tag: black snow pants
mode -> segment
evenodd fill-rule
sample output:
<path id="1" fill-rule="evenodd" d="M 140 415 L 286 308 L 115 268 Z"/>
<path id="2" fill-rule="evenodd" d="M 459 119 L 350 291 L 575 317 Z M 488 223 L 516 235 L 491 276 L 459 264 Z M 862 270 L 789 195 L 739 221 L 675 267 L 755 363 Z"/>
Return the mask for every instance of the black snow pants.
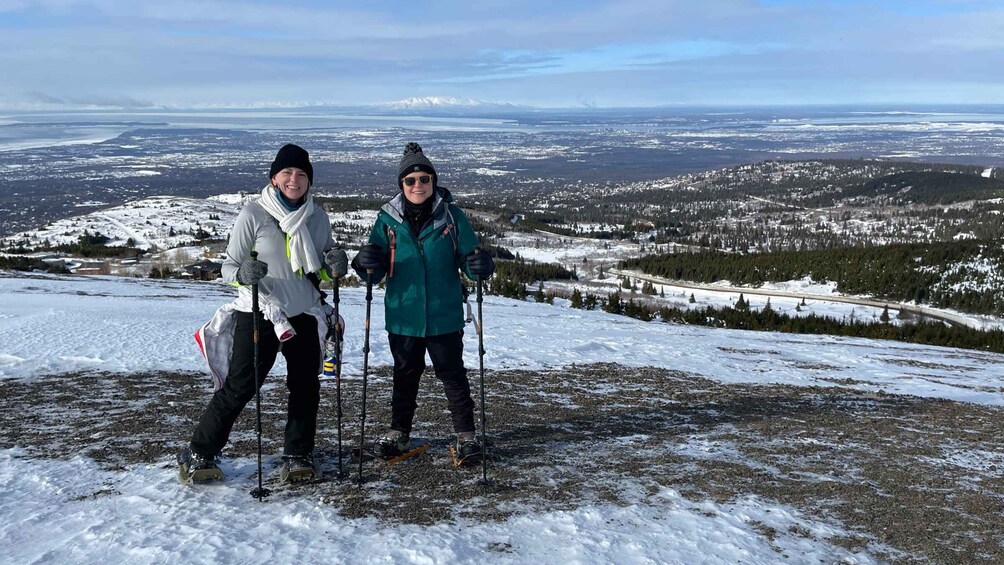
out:
<path id="1" fill-rule="evenodd" d="M 442 382 L 447 398 L 454 431 L 458 433 L 475 431 L 474 402 L 471 397 L 470 386 L 463 360 L 462 331 L 423 338 L 389 333 L 389 346 L 394 359 L 391 429 L 407 433 L 411 432 L 414 415 L 416 410 L 420 379 L 425 368 L 425 353 L 429 354 L 437 377 Z"/>
<path id="2" fill-rule="evenodd" d="M 309 314 L 301 314 L 288 319 L 296 332 L 295 336 L 281 344 L 281 351 L 287 366 L 288 410 L 283 455 L 309 455 L 313 452 L 320 395 L 320 349 L 316 318 Z M 193 433 L 191 443 L 194 453 L 210 457 L 219 453 L 227 442 L 233 426 L 243 408 L 255 397 L 253 357 L 253 313 L 238 312 L 228 376 L 220 390 L 216 391 Z M 273 329 L 273 323 L 259 316 L 259 387 L 274 364 L 280 348 L 280 343 Z"/>

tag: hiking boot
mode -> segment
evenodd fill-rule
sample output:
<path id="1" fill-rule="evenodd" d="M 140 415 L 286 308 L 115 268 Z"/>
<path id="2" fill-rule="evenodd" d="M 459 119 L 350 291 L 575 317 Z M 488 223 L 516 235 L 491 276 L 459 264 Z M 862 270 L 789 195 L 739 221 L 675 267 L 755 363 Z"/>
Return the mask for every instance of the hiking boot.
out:
<path id="1" fill-rule="evenodd" d="M 217 480 L 221 481 L 225 478 L 222 471 L 219 467 L 219 460 L 216 456 L 210 457 L 206 457 L 194 452 L 189 444 L 178 453 L 176 458 L 179 465 L 179 480 L 183 483 L 199 483 Z"/>
<path id="2" fill-rule="evenodd" d="M 375 442 L 373 451 L 377 456 L 384 457 L 396 457 L 409 449 L 410 445 L 410 434 L 391 429 L 384 436 L 380 438 Z"/>
<path id="3" fill-rule="evenodd" d="M 456 441 L 454 445 L 454 456 L 457 461 L 463 462 L 479 460 L 483 453 L 482 445 L 477 441 L 475 432 L 462 432 L 457 434 Z"/>
<path id="4" fill-rule="evenodd" d="M 285 483 L 291 483 L 311 481 L 317 478 L 314 459 L 311 455 L 282 455 L 283 462 L 280 471 L 280 482 Z"/>

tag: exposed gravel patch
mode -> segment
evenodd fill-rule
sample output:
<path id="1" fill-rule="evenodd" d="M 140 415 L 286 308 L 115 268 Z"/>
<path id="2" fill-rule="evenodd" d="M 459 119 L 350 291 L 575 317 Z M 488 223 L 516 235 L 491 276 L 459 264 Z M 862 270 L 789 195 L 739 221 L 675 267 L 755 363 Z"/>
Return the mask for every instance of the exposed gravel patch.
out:
<path id="1" fill-rule="evenodd" d="M 772 385 L 723 385 L 700 377 L 663 369 L 591 365 L 555 371 L 500 371 L 487 373 L 489 437 L 496 459 L 489 466 L 490 487 L 481 484 L 482 467 L 455 470 L 448 456 L 449 419 L 440 385 L 431 372 L 424 377 L 414 435 L 432 439 L 433 447 L 422 456 L 391 467 L 375 461 L 364 464 L 364 484 L 357 484 L 356 462 L 342 459 L 348 477 L 338 480 L 334 382 L 324 384 L 318 448 L 326 478 L 320 483 L 295 487 L 275 486 L 285 412 L 283 378 L 273 374 L 262 393 L 266 476 L 278 497 L 309 497 L 333 506 L 345 517 L 372 517 L 388 522 L 431 524 L 463 518 L 496 521 L 529 511 L 565 510 L 592 503 L 632 504 L 654 501 L 661 489 L 672 488 L 694 501 L 728 502 L 751 497 L 790 505 L 819 520 L 842 524 L 850 535 L 831 541 L 897 563 L 1004 563 L 1004 409 L 950 401 L 831 388 Z M 62 459 L 83 453 L 109 469 L 155 464 L 174 474 L 173 454 L 185 443 L 211 392 L 205 375 L 159 373 L 126 375 L 90 374 L 0 381 L 0 448 L 23 447 L 30 457 Z M 224 458 L 244 463 L 232 466 L 227 485 L 248 490 L 257 480 L 247 464 L 256 454 L 253 402 L 239 419 Z M 383 366 L 370 371 L 367 435 L 372 440 L 389 421 L 390 370 Z M 360 379 L 343 380 L 343 439 L 345 453 L 358 442 Z M 90 497 L 119 495 L 115 485 L 96 485 Z M 764 525 L 759 534 L 770 540 L 779 533 Z M 811 537 L 809 531 L 791 531 L 786 534 Z M 476 390 L 478 373 L 470 372 Z"/>

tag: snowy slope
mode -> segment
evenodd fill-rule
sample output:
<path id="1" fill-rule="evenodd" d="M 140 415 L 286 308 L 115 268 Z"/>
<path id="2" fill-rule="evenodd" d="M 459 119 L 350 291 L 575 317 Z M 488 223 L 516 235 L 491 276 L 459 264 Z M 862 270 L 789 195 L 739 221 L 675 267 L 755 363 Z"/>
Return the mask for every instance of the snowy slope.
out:
<path id="1" fill-rule="evenodd" d="M 827 336 L 722 330 L 643 321 L 617 315 L 489 296 L 485 298 L 487 369 L 544 369 L 584 363 L 607 362 L 639 367 L 648 366 L 667 367 L 726 383 L 781 383 L 832 387 L 833 379 L 854 378 L 864 390 L 877 390 L 1004 406 L 1004 376 L 998 369 L 1004 358 L 997 354 L 947 349 L 904 343 Z M 0 360 L 0 377 L 30 377 L 83 370 L 122 372 L 165 371 L 203 371 L 203 364 L 191 340 L 192 333 L 233 295 L 229 287 L 220 283 L 194 283 L 108 277 L 17 276 L 0 279 L 0 335 L 4 336 Z M 351 327 L 346 336 L 346 375 L 357 374 L 362 364 L 362 323 L 365 305 L 363 288 L 341 289 L 341 313 Z M 369 361 L 373 365 L 392 365 L 392 358 L 384 340 L 373 339 Z M 383 328 L 383 308 L 372 308 L 372 328 Z M 467 339 L 467 356 L 476 360 L 477 344 Z M 382 304 L 382 290 L 374 289 L 374 304 Z M 955 357 L 950 364 L 943 362 L 948 352 Z"/>
<path id="2" fill-rule="evenodd" d="M 3 240 L 5 244 L 26 241 L 28 246 L 34 246 L 46 241 L 53 245 L 77 243 L 85 231 L 92 235 L 99 233 L 110 238 L 108 245 L 125 247 L 131 238 L 134 247 L 146 250 L 164 250 L 178 247 L 193 240 L 196 231 L 201 228 L 213 236 L 226 237 L 240 209 L 232 194 L 221 198 L 200 199 L 164 196 L 149 197 L 104 210 L 56 221 L 40 229 L 9 236 Z"/>
<path id="3" fill-rule="evenodd" d="M 590 503 L 571 511 L 520 512 L 498 524 L 466 520 L 423 526 L 340 516 L 337 504 L 294 494 L 259 504 L 237 484 L 195 489 L 178 487 L 170 462 L 158 461 L 131 467 L 128 473 L 101 470 L 87 457 L 49 461 L 30 457 L 24 445 L 0 450 L 0 546 L 6 563 L 364 563 L 677 563 L 684 564 L 773 563 L 783 554 L 785 563 L 878 563 L 874 557 L 827 541 L 845 533 L 840 525 L 811 519 L 797 509 L 751 496 L 728 503 L 695 502 L 671 488 L 632 493 L 632 482 L 624 483 L 626 504 Z M 784 383 L 827 387 L 840 380 L 860 390 L 895 392 L 1002 406 L 1002 355 L 867 340 L 715 330 L 640 321 L 601 313 L 488 297 L 485 302 L 487 369 L 542 368 L 596 362 L 667 367 L 726 383 Z M 194 371 L 209 390 L 209 380 L 190 334 L 233 294 L 223 284 L 167 282 L 107 277 L 62 277 L 5 273 L 0 282 L 0 378 L 60 385 L 60 374 L 176 372 Z M 344 360 L 347 379 L 359 376 L 362 360 L 363 289 L 342 288 L 342 312 L 349 324 Z M 371 366 L 390 364 L 391 358 L 379 329 L 372 340 Z M 246 476 L 254 472 L 252 459 L 226 460 L 227 474 Z M 373 328 L 383 328 L 382 307 L 373 308 Z M 476 359 L 476 340 L 466 339 L 467 360 Z M 766 527 L 775 535 L 760 535 Z"/>

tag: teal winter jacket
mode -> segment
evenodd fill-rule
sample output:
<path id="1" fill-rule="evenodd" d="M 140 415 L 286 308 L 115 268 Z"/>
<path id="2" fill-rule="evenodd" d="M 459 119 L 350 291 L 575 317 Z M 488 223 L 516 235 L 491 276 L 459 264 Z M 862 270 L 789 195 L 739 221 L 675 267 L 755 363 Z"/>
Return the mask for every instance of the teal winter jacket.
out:
<path id="1" fill-rule="evenodd" d="M 381 208 L 368 242 L 380 246 L 387 260 L 387 273 L 373 273 L 374 284 L 386 274 L 385 313 L 387 331 L 394 334 L 421 337 L 441 335 L 458 331 L 464 328 L 463 292 L 460 269 L 466 270 L 466 258 L 479 244 L 468 219 L 461 209 L 452 203 L 453 199 L 448 190 L 437 187 L 434 197 L 432 220 L 426 224 L 417 238 L 403 215 L 404 195 L 399 194 Z M 367 272 L 356 269 L 357 274 L 365 281 Z"/>

